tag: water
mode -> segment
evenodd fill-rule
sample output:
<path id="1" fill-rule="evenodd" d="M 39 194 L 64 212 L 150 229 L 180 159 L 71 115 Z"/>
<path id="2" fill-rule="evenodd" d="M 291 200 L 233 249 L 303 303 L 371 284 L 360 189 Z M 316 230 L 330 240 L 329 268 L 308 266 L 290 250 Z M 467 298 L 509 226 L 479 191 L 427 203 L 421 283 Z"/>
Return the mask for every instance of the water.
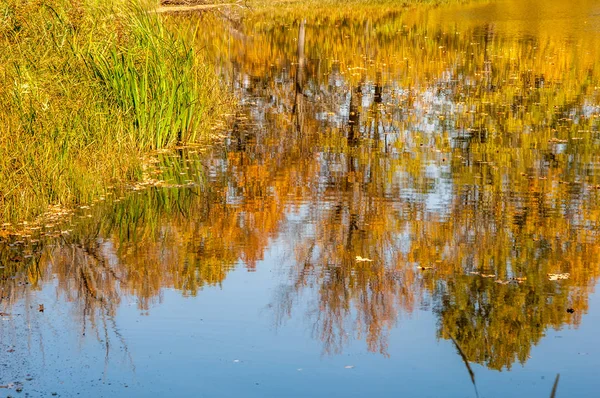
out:
<path id="1" fill-rule="evenodd" d="M 594 292 L 598 281 L 600 174 L 600 70 L 596 64 L 600 40 L 600 11 L 594 1 L 581 1 L 567 7 L 560 2 L 500 2 L 388 12 L 342 11 L 323 16 L 292 12 L 278 16 L 254 15 L 237 24 L 204 15 L 177 21 L 204 26 L 193 39 L 204 42 L 242 105 L 225 128 L 224 143 L 208 150 L 189 149 L 162 155 L 146 172 L 164 183 L 111 192 L 98 203 L 59 220 L 24 228 L 29 237 L 8 237 L 0 249 L 2 290 L 0 394 L 14 396 L 19 390 L 32 396 L 275 396 L 475 396 L 475 390 L 454 339 L 472 366 L 479 395 L 549 397 L 556 374 L 561 373 L 557 396 L 597 396 L 600 349 L 596 343 L 600 296 Z"/>

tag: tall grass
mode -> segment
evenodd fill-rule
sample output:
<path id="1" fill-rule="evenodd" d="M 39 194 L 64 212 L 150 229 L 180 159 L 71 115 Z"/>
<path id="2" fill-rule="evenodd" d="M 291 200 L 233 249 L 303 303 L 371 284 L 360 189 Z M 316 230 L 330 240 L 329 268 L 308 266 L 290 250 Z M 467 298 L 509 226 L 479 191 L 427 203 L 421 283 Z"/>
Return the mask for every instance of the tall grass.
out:
<path id="1" fill-rule="evenodd" d="M 180 142 L 192 142 L 197 140 L 205 115 L 210 112 L 212 104 L 217 103 L 214 97 L 215 80 L 205 65 L 199 64 L 193 48 L 164 27 L 156 14 L 148 13 L 134 6 L 130 13 L 136 17 L 130 19 L 128 28 L 131 43 L 125 46 L 112 43 L 107 46 L 97 45 L 91 47 L 87 56 L 87 63 L 97 79 L 104 85 L 107 98 L 114 100 L 121 110 L 129 112 L 133 118 L 134 128 L 130 130 L 132 140 L 143 148 L 160 148 Z"/>
<path id="2" fill-rule="evenodd" d="M 87 203 L 104 192 L 107 185 L 126 180 L 141 179 L 141 155 L 151 149 L 195 141 L 205 137 L 209 126 L 224 105 L 216 76 L 198 51 L 173 32 L 167 30 L 159 16 L 150 13 L 142 6 L 119 0 L 34 0 L 25 2 L 17 0 L 0 0 L 0 224 L 31 218 L 45 210 L 49 204 L 71 205 Z"/>

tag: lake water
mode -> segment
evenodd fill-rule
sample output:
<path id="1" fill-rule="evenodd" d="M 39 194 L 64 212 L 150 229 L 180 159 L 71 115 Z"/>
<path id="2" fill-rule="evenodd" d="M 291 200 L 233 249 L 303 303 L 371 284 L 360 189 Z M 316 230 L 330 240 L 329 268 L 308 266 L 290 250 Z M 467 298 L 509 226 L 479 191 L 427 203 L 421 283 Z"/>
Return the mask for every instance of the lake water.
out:
<path id="1" fill-rule="evenodd" d="M 212 397 L 451 397 L 549 397 L 557 374 L 561 373 L 556 396 L 594 397 L 598 394 L 600 295 L 595 292 L 600 272 L 600 5 L 596 1 L 508 1 L 404 10 L 343 9 L 321 16 L 308 11 L 250 15 L 241 21 L 223 21 L 222 15 L 186 15 L 179 23 L 200 26 L 195 36 L 214 60 L 242 106 L 224 125 L 222 142 L 209 149 L 190 148 L 159 155 L 146 172 L 159 183 L 111 191 L 90 208 L 82 208 L 60 220 L 25 227 L 28 236 L 5 238 L 0 247 L 0 388 L 1 396 Z"/>

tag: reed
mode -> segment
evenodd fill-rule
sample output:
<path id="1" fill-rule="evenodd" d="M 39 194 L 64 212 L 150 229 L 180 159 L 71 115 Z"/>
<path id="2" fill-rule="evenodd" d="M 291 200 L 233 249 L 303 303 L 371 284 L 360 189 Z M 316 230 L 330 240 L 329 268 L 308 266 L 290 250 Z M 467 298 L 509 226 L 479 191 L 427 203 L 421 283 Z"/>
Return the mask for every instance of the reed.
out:
<path id="1" fill-rule="evenodd" d="M 86 62 L 95 77 L 103 86 L 106 99 L 115 103 L 121 110 L 130 114 L 133 121 L 133 128 L 129 130 L 132 139 L 139 147 L 153 149 L 166 147 L 178 143 L 194 142 L 198 139 L 207 115 L 215 109 L 210 106 L 219 102 L 216 96 L 217 80 L 206 65 L 200 62 L 192 46 L 167 29 L 157 14 L 147 12 L 138 6 L 134 6 L 129 10 L 128 31 L 131 38 L 124 44 L 113 42 L 107 45 L 97 43 L 89 48 L 86 57 Z"/>

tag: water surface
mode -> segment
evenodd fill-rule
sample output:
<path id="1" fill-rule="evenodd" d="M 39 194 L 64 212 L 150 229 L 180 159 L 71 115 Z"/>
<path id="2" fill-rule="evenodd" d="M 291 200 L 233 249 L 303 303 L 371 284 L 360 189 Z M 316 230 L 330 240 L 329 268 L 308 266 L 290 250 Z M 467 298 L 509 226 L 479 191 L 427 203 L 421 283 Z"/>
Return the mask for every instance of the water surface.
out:
<path id="1" fill-rule="evenodd" d="M 594 1 L 578 1 L 568 7 L 557 1 L 508 1 L 374 13 L 334 13 L 315 17 L 293 12 L 280 15 L 250 15 L 238 23 L 214 15 L 188 16 L 175 22 L 201 26 L 193 39 L 203 42 L 242 105 L 226 127 L 222 143 L 209 150 L 186 149 L 159 157 L 146 174 L 160 182 L 109 193 L 92 208 L 82 208 L 62 221 L 27 226 L 29 237 L 6 237 L 0 251 L 2 303 L 0 393 L 13 396 L 18 389 L 33 396 L 246 396 L 476 396 L 458 347 L 470 363 L 480 396 L 549 396 L 556 373 L 561 373 L 558 396 L 595 396 L 598 389 L 600 296 L 594 292 L 597 285 L 600 224 L 600 67 L 600 10 Z"/>

